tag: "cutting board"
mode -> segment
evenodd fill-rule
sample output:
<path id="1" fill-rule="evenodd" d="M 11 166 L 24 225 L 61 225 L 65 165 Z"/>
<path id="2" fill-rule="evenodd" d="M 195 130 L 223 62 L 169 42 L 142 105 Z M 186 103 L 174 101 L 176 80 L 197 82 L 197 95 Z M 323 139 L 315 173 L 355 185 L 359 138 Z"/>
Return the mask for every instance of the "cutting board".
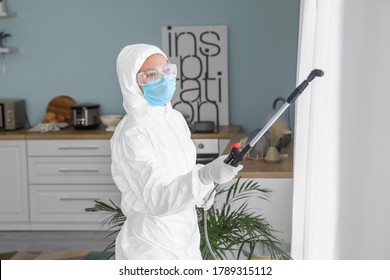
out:
<path id="1" fill-rule="evenodd" d="M 71 106 L 77 103 L 76 102 L 73 98 L 72 98 L 68 96 L 57 96 L 50 101 L 47 107 L 45 119 L 48 115 L 48 113 L 54 113 L 57 117 L 61 116 L 65 117 L 63 122 L 68 122 L 66 123 L 70 124 L 72 120 L 72 113 Z"/>

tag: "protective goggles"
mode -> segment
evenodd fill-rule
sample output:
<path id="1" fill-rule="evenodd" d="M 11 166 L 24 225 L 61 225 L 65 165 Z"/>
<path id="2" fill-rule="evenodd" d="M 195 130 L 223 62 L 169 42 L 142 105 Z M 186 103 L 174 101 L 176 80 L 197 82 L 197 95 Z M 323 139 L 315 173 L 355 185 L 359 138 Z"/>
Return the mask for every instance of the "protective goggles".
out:
<path id="1" fill-rule="evenodd" d="M 141 72 L 137 74 L 137 83 L 141 86 L 142 86 L 148 83 L 152 83 L 154 84 L 160 82 L 162 76 L 167 75 L 174 75 L 175 79 L 176 78 L 177 72 L 177 68 L 175 64 L 166 64 L 155 68 L 150 69 L 144 72 Z"/>

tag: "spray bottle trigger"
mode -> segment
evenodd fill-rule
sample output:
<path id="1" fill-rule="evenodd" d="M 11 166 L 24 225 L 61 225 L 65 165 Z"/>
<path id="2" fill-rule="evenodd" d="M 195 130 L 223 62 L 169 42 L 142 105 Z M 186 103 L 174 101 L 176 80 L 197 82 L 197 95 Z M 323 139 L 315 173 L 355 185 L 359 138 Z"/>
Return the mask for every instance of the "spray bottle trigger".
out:
<path id="1" fill-rule="evenodd" d="M 232 163 L 234 159 L 236 159 L 239 154 L 241 151 L 241 147 L 240 143 L 234 143 L 231 147 L 231 148 L 230 152 L 228 156 L 224 161 L 226 164 L 230 164 Z"/>

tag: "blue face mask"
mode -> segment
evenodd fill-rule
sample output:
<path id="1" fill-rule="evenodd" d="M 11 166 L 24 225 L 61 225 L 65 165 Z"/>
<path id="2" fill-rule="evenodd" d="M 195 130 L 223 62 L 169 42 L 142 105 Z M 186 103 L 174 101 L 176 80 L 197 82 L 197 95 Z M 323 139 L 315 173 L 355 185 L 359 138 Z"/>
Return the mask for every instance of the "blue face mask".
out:
<path id="1" fill-rule="evenodd" d="M 176 80 L 174 75 L 164 75 L 158 83 L 153 82 L 147 83 L 143 86 L 144 98 L 148 101 L 150 105 L 155 106 L 163 106 L 170 102 L 173 96 L 176 86 Z"/>

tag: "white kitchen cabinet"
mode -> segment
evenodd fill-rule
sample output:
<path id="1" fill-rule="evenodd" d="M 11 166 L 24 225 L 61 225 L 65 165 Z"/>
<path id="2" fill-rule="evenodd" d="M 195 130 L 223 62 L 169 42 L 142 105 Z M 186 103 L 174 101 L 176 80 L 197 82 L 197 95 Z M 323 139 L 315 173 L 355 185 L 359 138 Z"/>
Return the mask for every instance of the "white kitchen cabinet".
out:
<path id="1" fill-rule="evenodd" d="M 262 188 L 271 190 L 270 196 L 268 200 L 262 200 L 255 198 L 249 200 L 248 206 L 257 214 L 261 214 L 272 226 L 275 231 L 275 235 L 285 243 L 287 249 L 289 249 L 291 243 L 292 227 L 292 216 L 293 178 L 240 178 L 241 183 L 251 180 L 258 183 Z M 216 202 L 216 206 L 220 203 L 224 201 L 224 196 L 221 195 Z M 233 180 L 225 185 L 230 187 L 234 182 Z"/>
<path id="2" fill-rule="evenodd" d="M 217 154 L 221 155 L 224 151 L 227 145 L 230 141 L 230 139 L 192 139 L 195 145 L 197 154 Z"/>
<path id="3" fill-rule="evenodd" d="M 94 186 L 88 185 L 30 185 L 30 208 L 31 222 L 46 223 L 95 223 L 99 224 L 102 220 L 101 214 L 85 212 L 85 208 L 92 207 L 95 205 L 94 200 L 101 200 L 105 202 L 109 202 L 109 200 L 118 200 L 121 196 L 114 185 L 98 185 Z M 77 226 L 75 229 L 79 229 Z"/>
<path id="4" fill-rule="evenodd" d="M 0 229 L 5 230 L 12 229 L 2 225 L 6 223 L 13 229 L 23 229 L 27 226 L 24 223 L 29 221 L 28 183 L 27 180 L 26 153 L 26 142 L 23 140 L 1 140 L 0 143 Z"/>
<path id="5" fill-rule="evenodd" d="M 251 201 L 249 205 L 251 207 L 266 218 L 276 232 L 275 235 L 285 242 L 289 247 L 291 243 L 292 225 L 292 216 L 293 178 L 268 178 L 258 179 L 252 179 L 258 182 L 263 187 L 271 190 L 269 201 L 263 200 Z"/>
<path id="6" fill-rule="evenodd" d="M 196 163 L 202 164 L 206 164 L 210 162 L 215 159 L 219 155 L 218 140 L 219 139 L 191 139 L 194 143 L 196 149 L 197 157 Z"/>
<path id="7" fill-rule="evenodd" d="M 85 212 L 85 208 L 93 207 L 95 199 L 107 202 L 112 201 L 119 206 L 121 194 L 112 180 L 111 171 L 111 152 L 109 139 L 59 139 L 26 139 L 24 140 L 2 140 L 0 148 L 0 173 L 1 177 L 0 202 L 0 230 L 16 230 L 20 229 L 35 230 L 93 230 L 106 229 L 107 226 L 102 227 L 103 218 L 102 213 Z M 221 150 L 221 139 L 194 139 L 198 155 L 217 157 Z"/>
<path id="8" fill-rule="evenodd" d="M 113 182 L 111 176 L 111 154 L 110 143 L 111 133 L 103 130 L 80 131 L 65 130 L 43 134 L 28 133 L 23 131 L 7 132 L 0 132 L 0 230 L 98 230 L 107 229 L 100 223 L 107 217 L 100 213 L 84 212 L 85 208 L 93 207 L 95 199 L 108 203 L 110 199 L 119 207 L 121 194 Z M 289 244 L 291 237 L 292 181 L 292 156 L 289 161 L 285 160 L 278 164 L 269 164 L 248 159 L 244 163 L 244 168 L 240 173 L 244 181 L 248 178 L 254 178 L 263 186 L 272 190 L 270 201 L 255 201 L 250 203 L 257 212 L 263 214 L 278 232 L 278 236 Z M 198 154 L 207 157 L 211 154 L 214 158 L 223 153 L 230 140 L 239 132 L 237 127 L 224 127 L 218 135 L 194 134 L 193 138 Z"/>
<path id="9" fill-rule="evenodd" d="M 226 147 L 230 140 L 228 139 L 192 139 L 196 148 L 197 156 L 197 163 L 204 164 L 206 164 L 210 162 L 216 158 L 223 153 Z"/>
<path id="10" fill-rule="evenodd" d="M 218 146 L 218 139 L 193 139 L 192 141 L 194 142 L 196 149 L 196 151 L 199 155 L 199 153 L 206 154 L 218 154 L 219 149 Z"/>
<path id="11" fill-rule="evenodd" d="M 111 157 L 109 140 L 27 140 L 27 157 L 29 173 L 29 183 L 30 213 L 32 229 L 47 230 L 93 230 L 106 229 L 108 226 L 102 226 L 103 214 L 86 212 L 85 208 L 94 207 L 94 200 L 100 200 L 106 202 L 111 200 L 119 206 L 121 194 L 112 180 L 111 173 Z"/>
<path id="12" fill-rule="evenodd" d="M 111 175 L 111 161 L 110 157 L 33 157 L 29 156 L 28 160 L 29 174 L 29 183 L 32 184 L 109 184 L 114 184 Z"/>
<path id="13" fill-rule="evenodd" d="M 103 156 L 110 157 L 111 152 L 110 147 L 110 140 L 91 140 L 86 140 L 27 140 L 28 153 L 29 157 L 42 157 L 46 156 L 50 157 L 55 156 L 62 156 L 66 157 L 73 156 L 77 157 L 88 156 Z"/>

